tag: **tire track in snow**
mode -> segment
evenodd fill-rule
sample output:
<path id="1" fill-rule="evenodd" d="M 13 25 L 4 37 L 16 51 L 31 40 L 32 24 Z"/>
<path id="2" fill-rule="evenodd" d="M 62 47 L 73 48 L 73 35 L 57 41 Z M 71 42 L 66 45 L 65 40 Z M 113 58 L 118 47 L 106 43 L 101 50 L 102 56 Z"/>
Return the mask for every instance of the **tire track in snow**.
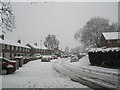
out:
<path id="1" fill-rule="evenodd" d="M 112 83 L 106 83 L 108 84 L 104 83 L 104 84 L 102 83 L 106 81 L 105 80 L 101 80 L 101 78 L 97 78 L 96 74 L 92 73 L 89 72 L 85 70 L 86 71 L 82 70 L 80 74 L 79 71 L 81 70 L 75 70 L 79 68 L 74 68 L 76 67 L 69 65 L 71 64 L 65 63 L 65 59 L 64 61 L 62 60 L 58 61 L 60 62 L 55 62 L 54 65 L 54 69 L 59 72 L 66 76 L 70 77 L 72 80 L 77 81 L 92 88 L 101 88 L 106 90 L 107 88 L 108 90 L 112 88 L 116 88 L 117 86 L 118 85 L 113 85 L 115 81 L 111 84 Z M 89 76 L 90 73 L 91 76 Z M 100 80 L 97 80 L 98 79 Z"/>
<path id="2" fill-rule="evenodd" d="M 69 63 L 67 63 L 67 60 L 61 63 L 61 64 L 66 68 L 71 70 L 76 73 L 85 77 L 87 77 L 99 82 L 104 86 L 107 85 L 106 87 L 111 88 L 118 88 L 118 78 L 115 74 L 114 77 L 112 73 L 111 75 L 105 73 L 104 75 L 102 71 L 102 76 L 101 73 L 96 73 L 95 71 L 91 71 L 90 73 L 90 71 L 86 71 L 86 69 L 85 68 L 81 70 L 81 68 L 76 67 L 72 65 Z"/>

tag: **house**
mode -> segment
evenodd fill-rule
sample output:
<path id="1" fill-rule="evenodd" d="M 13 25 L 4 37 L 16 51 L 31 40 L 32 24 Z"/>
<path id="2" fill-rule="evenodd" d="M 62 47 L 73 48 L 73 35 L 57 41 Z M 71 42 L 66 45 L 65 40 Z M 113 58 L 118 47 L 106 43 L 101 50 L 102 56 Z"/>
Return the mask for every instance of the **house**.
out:
<path id="1" fill-rule="evenodd" d="M 25 45 L 24 43 L 24 46 L 21 42 L 21 40 L 18 40 L 18 42 L 13 41 L 13 40 L 6 39 L 5 40 L 4 35 L 0 35 L 0 56 L 2 56 L 9 59 L 9 58 L 17 56 L 30 56 L 34 54 L 39 53 L 42 55 L 47 55 L 55 53 L 54 52 L 54 50 L 50 50 L 45 47 L 43 46 L 45 45 L 41 45 L 44 47 L 40 48 L 41 47 L 37 46 L 37 44 L 29 44 Z"/>
<path id="2" fill-rule="evenodd" d="M 21 56 L 29 56 L 29 54 L 30 48 L 28 46 L 22 45 L 20 40 L 17 42 L 7 39 L 4 38 L 4 35 L 2 35 L 0 39 L 0 44 L 2 53 L 1 51 L 1 54 L 2 56 L 8 58 L 9 60 L 10 57 Z"/>
<path id="3" fill-rule="evenodd" d="M 48 55 L 53 53 L 55 51 L 47 49 L 46 47 L 42 47 L 42 48 L 37 45 L 37 43 L 34 44 L 27 44 L 27 46 L 31 48 L 30 53 L 32 55 L 38 53 L 40 53 L 42 55 Z M 43 44 L 42 46 L 44 46 Z"/>
<path id="4" fill-rule="evenodd" d="M 100 46 L 103 47 L 120 47 L 120 32 L 104 32 L 106 33 L 102 33 L 100 41 Z"/>
<path id="5" fill-rule="evenodd" d="M 59 56 L 64 54 L 64 52 L 63 51 L 58 49 L 59 48 L 54 48 L 54 53 Z"/>

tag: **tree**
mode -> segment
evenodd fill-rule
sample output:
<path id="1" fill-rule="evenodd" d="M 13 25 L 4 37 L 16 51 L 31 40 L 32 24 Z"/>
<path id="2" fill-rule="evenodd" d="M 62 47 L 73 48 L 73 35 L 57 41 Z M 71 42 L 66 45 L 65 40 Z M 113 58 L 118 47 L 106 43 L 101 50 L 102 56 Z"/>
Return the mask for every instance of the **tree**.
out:
<path id="1" fill-rule="evenodd" d="M 15 19 L 12 9 L 10 2 L 1 2 L 0 0 L 0 27 L 2 28 L 2 32 L 5 33 L 5 30 L 12 31 L 13 29 L 14 27 L 15 29 L 15 20 L 14 22 Z"/>
<path id="2" fill-rule="evenodd" d="M 70 47 L 66 46 L 64 52 L 65 54 L 69 54 L 69 48 Z"/>
<path id="3" fill-rule="evenodd" d="M 80 41 L 81 42 L 85 45 L 85 47 L 89 48 L 90 47 L 98 47 L 100 42 L 101 33 L 104 32 L 108 32 L 110 27 L 109 21 L 107 19 L 99 17 L 94 17 L 90 19 L 83 28 L 76 32 L 74 36 L 75 39 Z"/>
<path id="4" fill-rule="evenodd" d="M 120 25 L 117 24 L 119 23 L 112 23 L 110 26 L 109 30 L 112 32 L 114 31 L 115 32 L 120 31 Z"/>
<path id="5" fill-rule="evenodd" d="M 44 45 L 49 49 L 52 50 L 56 48 L 59 48 L 59 40 L 55 38 L 57 37 L 55 35 L 51 35 L 49 34 L 45 39 Z"/>

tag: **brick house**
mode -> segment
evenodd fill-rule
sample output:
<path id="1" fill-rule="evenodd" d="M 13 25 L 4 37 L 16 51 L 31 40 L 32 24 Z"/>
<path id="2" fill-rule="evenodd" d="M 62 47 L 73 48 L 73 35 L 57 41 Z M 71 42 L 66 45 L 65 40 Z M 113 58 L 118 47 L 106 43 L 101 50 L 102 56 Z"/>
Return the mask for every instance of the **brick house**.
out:
<path id="1" fill-rule="evenodd" d="M 32 44 L 29 44 L 25 45 L 24 43 L 24 46 L 21 42 L 21 40 L 17 40 L 19 41 L 17 42 L 7 39 L 4 38 L 4 35 L 0 35 L 0 56 L 2 56 L 9 59 L 9 58 L 17 56 L 30 56 L 34 54 L 39 53 L 42 55 L 47 55 L 55 53 L 54 52 L 54 50 L 50 50 L 44 47 L 41 49 L 41 48 L 37 46 L 37 43 L 36 45 Z"/>
<path id="2" fill-rule="evenodd" d="M 58 49 L 59 48 L 55 48 L 54 51 L 55 54 L 59 56 L 64 54 L 64 52 L 63 51 Z"/>
<path id="3" fill-rule="evenodd" d="M 100 46 L 103 47 L 120 47 L 120 32 L 104 32 L 106 33 L 102 33 L 100 41 Z"/>
<path id="4" fill-rule="evenodd" d="M 2 56 L 9 59 L 10 57 L 21 56 L 29 56 L 29 54 L 30 48 L 27 46 L 23 45 L 19 42 L 22 42 L 20 40 L 17 42 L 7 39 L 4 38 L 4 35 L 3 34 L 1 38 L 0 39 L 0 40 L 1 52 L 2 50 L 1 54 Z"/>
<path id="5" fill-rule="evenodd" d="M 54 51 L 52 50 L 50 50 L 44 47 L 41 49 L 41 47 L 37 46 L 36 42 L 35 44 L 27 44 L 27 46 L 31 48 L 30 53 L 32 55 L 38 53 L 40 53 L 42 55 L 46 55 L 53 54 Z"/>

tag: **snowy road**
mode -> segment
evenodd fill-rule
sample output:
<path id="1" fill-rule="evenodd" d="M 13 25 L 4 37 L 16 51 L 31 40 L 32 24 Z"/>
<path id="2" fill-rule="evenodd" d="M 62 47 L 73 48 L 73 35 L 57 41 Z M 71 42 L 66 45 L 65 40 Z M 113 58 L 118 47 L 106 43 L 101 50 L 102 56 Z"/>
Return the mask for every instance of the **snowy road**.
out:
<path id="1" fill-rule="evenodd" d="M 65 59 L 61 60 L 59 62 L 55 62 L 54 64 L 54 68 L 59 72 L 66 76 L 70 77 L 72 80 L 79 82 L 88 86 L 92 88 L 102 88 L 107 89 L 114 88 L 118 88 L 119 84 L 118 86 L 118 78 L 120 75 L 116 73 L 109 72 L 109 73 L 106 71 L 95 70 L 93 69 L 87 68 L 80 66 L 82 67 L 78 66 L 80 67 L 73 65 L 75 64 L 70 64 L 69 59 Z"/>
<path id="2" fill-rule="evenodd" d="M 7 75 L 3 75 L 2 78 L 2 88 L 88 88 L 87 86 L 83 86 L 83 85 L 76 82 L 73 82 L 70 78 L 66 77 L 55 71 L 52 65 L 53 65 L 54 60 L 50 62 L 42 62 L 39 60 L 35 60 L 37 61 L 32 61 L 24 65 L 22 65 L 24 66 L 15 72 L 15 73 Z"/>

